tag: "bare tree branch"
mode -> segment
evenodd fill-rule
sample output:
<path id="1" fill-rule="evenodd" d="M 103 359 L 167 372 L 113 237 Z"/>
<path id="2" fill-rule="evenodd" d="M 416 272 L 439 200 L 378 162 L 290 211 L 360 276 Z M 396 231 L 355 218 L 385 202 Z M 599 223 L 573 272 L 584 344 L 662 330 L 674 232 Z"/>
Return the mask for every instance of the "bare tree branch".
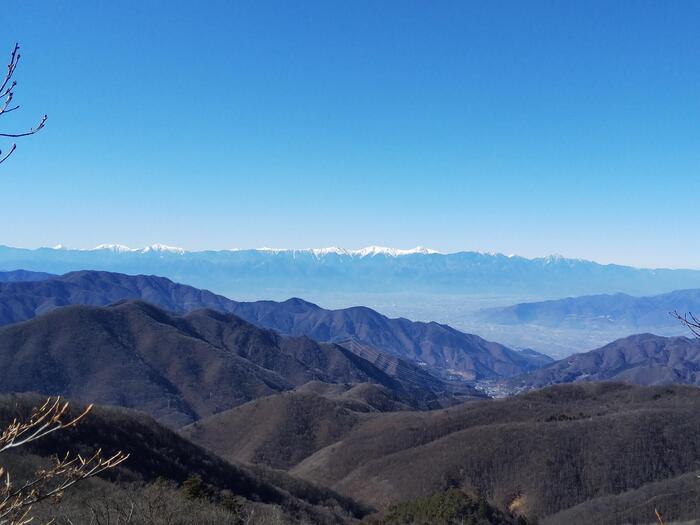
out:
<path id="1" fill-rule="evenodd" d="M 38 126 L 29 130 L 30 131 L 20 133 L 12 134 L 4 133 L 0 133 L 0 137 L 17 138 L 33 135 L 45 127 L 45 124 L 48 118 L 47 115 L 44 115 L 41 120 Z"/>
<path id="2" fill-rule="evenodd" d="M 9 158 L 16 149 L 16 144 L 13 144 L 10 150 L 4 157 L 0 157 L 0 164 Z M 0 156 L 2 155 L 2 151 L 0 149 Z"/>
<path id="3" fill-rule="evenodd" d="M 2 84 L 0 84 L 0 92 L 2 92 L 8 84 L 12 78 L 20 58 L 19 50 L 20 48 L 18 43 L 15 43 L 11 56 L 10 62 L 7 66 L 8 70 Z"/>
<path id="4" fill-rule="evenodd" d="M 28 422 L 20 421 L 16 419 L 0 434 L 0 453 L 10 448 L 21 446 L 56 431 L 73 426 L 92 410 L 93 405 L 89 405 L 81 414 L 67 422 L 63 421 L 69 407 L 69 402 L 62 402 L 61 397 L 50 398 L 40 407 L 34 410 Z"/>
<path id="5" fill-rule="evenodd" d="M 14 98 L 14 90 L 18 83 L 13 78 L 15 72 L 21 56 L 19 52 L 20 46 L 16 43 L 11 54 L 10 61 L 7 67 L 7 71 L 0 85 L 0 99 L 4 99 L 0 104 L 0 116 L 15 111 L 21 107 L 18 105 L 11 105 Z M 48 115 L 44 115 L 37 126 L 28 130 L 29 131 L 10 133 L 0 133 L 0 137 L 7 138 L 19 138 L 29 136 L 35 134 L 45 127 Z M 17 145 L 13 144 L 7 154 L 3 156 L 0 150 L 0 164 L 7 160 L 15 150 Z"/>
<path id="6" fill-rule="evenodd" d="M 108 458 L 102 457 L 102 451 L 98 450 L 92 456 L 85 458 L 80 455 L 73 457 L 68 454 L 62 457 L 54 457 L 50 467 L 38 470 L 33 478 L 15 486 L 8 471 L 0 466 L 0 525 L 24 525 L 32 520 L 30 513 L 32 505 L 47 499 L 59 500 L 65 491 L 83 479 L 95 476 L 124 462 L 130 456 L 120 451 Z M 59 430 L 67 429 L 78 424 L 92 409 L 91 404 L 76 416 L 69 416 L 69 403 L 57 398 L 50 398 L 40 407 L 34 409 L 28 421 L 16 419 L 0 434 L 0 452 L 25 445 Z"/>
<path id="7" fill-rule="evenodd" d="M 695 315 L 690 312 L 681 314 L 677 311 L 670 312 L 670 314 L 688 328 L 696 337 L 700 338 L 700 320 Z"/>

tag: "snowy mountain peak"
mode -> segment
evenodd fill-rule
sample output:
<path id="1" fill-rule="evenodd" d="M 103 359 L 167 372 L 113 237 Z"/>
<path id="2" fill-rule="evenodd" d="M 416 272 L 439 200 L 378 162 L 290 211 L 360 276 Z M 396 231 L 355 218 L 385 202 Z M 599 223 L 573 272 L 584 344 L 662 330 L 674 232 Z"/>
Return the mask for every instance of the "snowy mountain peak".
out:
<path id="1" fill-rule="evenodd" d="M 341 248 L 334 246 L 324 248 L 317 248 L 309 250 L 317 257 L 321 257 L 325 255 L 333 254 L 340 255 L 349 255 L 349 251 L 343 248 Z"/>
<path id="2" fill-rule="evenodd" d="M 161 244 L 155 244 L 142 248 L 131 248 L 125 245 L 119 244 L 101 244 L 87 251 L 109 251 L 117 253 L 142 253 L 161 252 L 183 254 L 187 251 L 182 248 L 169 246 Z"/>
<path id="3" fill-rule="evenodd" d="M 424 255 L 442 253 L 437 251 L 419 246 L 411 249 L 400 249 L 373 245 L 361 249 L 351 250 L 334 246 L 323 248 L 297 249 L 274 248 L 266 247 L 258 248 L 254 251 L 266 252 L 275 254 L 280 253 L 310 253 L 317 257 L 321 257 L 333 254 L 335 255 L 361 257 L 382 255 L 396 257 L 405 255 L 420 254 Z"/>
<path id="4" fill-rule="evenodd" d="M 437 254 L 437 251 L 422 247 L 419 246 L 412 249 L 399 249 L 373 245 L 357 250 L 355 250 L 348 252 L 352 255 L 360 256 L 361 257 L 383 255 L 395 257 L 405 255 L 420 254 L 424 255 L 429 254 Z"/>
<path id="5" fill-rule="evenodd" d="M 272 254 L 290 254 L 294 257 L 297 255 L 310 254 L 319 259 L 332 255 L 344 257 L 354 257 L 359 258 L 380 256 L 391 257 L 399 257 L 409 255 L 450 255 L 447 253 L 420 246 L 409 249 L 404 249 L 375 245 L 371 245 L 358 249 L 348 249 L 336 246 L 300 249 L 262 247 L 253 249 L 243 248 L 234 248 L 223 250 L 225 252 L 260 252 Z M 121 254 L 136 254 L 163 253 L 183 255 L 187 253 L 201 253 L 199 252 L 190 252 L 183 248 L 157 243 L 141 248 L 132 248 L 123 244 L 107 243 L 88 249 L 74 249 L 61 244 L 52 247 L 51 250 L 70 251 L 108 251 Z M 582 259 L 570 259 L 558 254 L 549 255 L 532 259 L 531 260 L 546 264 L 575 263 L 587 262 Z M 515 254 L 505 255 L 497 252 L 453 252 L 457 253 L 470 253 L 491 257 L 528 260 Z"/>
<path id="6" fill-rule="evenodd" d="M 138 251 L 137 249 L 133 249 L 127 246 L 119 244 L 100 244 L 90 251 L 111 251 L 121 253 L 131 252 Z"/>
<path id="7" fill-rule="evenodd" d="M 283 248 L 260 247 L 253 250 L 254 251 L 263 252 L 267 252 L 275 254 L 294 251 L 294 250 Z M 244 249 L 235 249 L 235 251 L 247 251 Z"/>
<path id="8" fill-rule="evenodd" d="M 532 260 L 540 261 L 546 265 L 549 264 L 560 264 L 564 263 L 570 265 L 580 263 L 586 263 L 587 261 L 583 259 L 577 258 L 567 258 L 562 255 L 558 254 L 553 254 L 543 257 L 534 259 Z"/>
<path id="9" fill-rule="evenodd" d="M 162 244 L 154 244 L 142 249 L 142 253 L 157 252 L 162 252 L 182 254 L 186 253 L 185 249 L 179 247 L 175 247 Z"/>

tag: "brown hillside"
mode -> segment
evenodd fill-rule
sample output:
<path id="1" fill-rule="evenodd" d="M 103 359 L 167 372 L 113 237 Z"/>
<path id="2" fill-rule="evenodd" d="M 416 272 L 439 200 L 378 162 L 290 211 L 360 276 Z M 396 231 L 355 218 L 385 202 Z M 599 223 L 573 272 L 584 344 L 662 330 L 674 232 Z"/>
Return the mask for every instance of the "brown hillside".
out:
<path id="1" fill-rule="evenodd" d="M 307 384 L 294 391 L 258 399 L 194 423 L 182 430 L 184 436 L 228 459 L 282 469 L 290 468 L 318 450 L 338 441 L 357 425 L 383 410 L 392 410 L 408 408 L 396 401 L 390 392 L 381 386 L 372 384 L 348 385 L 330 385 L 316 382 Z"/>
<path id="2" fill-rule="evenodd" d="M 459 486 L 485 495 L 503 509 L 518 495 L 522 512 L 530 516 L 547 516 L 590 499 L 621 494 L 655 481 L 663 481 L 700 469 L 700 390 L 689 387 L 646 388 L 593 383 L 585 385 L 559 386 L 505 400 L 469 402 L 457 407 L 425 413 L 407 412 L 378 415 L 357 425 L 338 442 L 318 451 L 291 470 L 294 474 L 326 485 L 371 505 L 385 507 L 391 503 L 427 495 L 450 486 Z"/>
<path id="3" fill-rule="evenodd" d="M 366 513 L 359 505 L 330 491 L 280 473 L 269 473 L 259 468 L 254 470 L 228 462 L 193 444 L 145 415 L 125 409 L 96 407 L 79 425 L 43 438 L 15 452 L 4 452 L 2 458 L 3 466 L 10 467 L 14 475 L 19 476 L 31 466 L 45 464 L 48 457 L 69 451 L 89 457 L 99 446 L 108 454 L 121 450 L 131 455 L 116 471 L 102 478 L 109 483 L 108 490 L 117 493 L 132 484 L 149 484 L 161 479 L 179 487 L 188 478 L 198 476 L 215 495 L 220 492 L 229 493 L 247 500 L 280 507 L 290 523 L 300 520 L 304 523 L 345 523 Z M 0 426 L 4 426 L 15 417 L 26 418 L 32 407 L 43 402 L 43 398 L 31 395 L 0 395 Z M 89 480 L 70 489 L 71 505 L 80 508 L 80 495 L 85 494 L 90 498 L 95 484 Z M 97 505 L 97 501 L 88 499 L 88 504 Z"/>
<path id="4" fill-rule="evenodd" d="M 211 311 L 198 311 L 180 318 L 144 302 L 129 302 L 107 307 L 70 306 L 58 309 L 29 321 L 0 328 L 0 392 L 34 392 L 57 394 L 83 401 L 139 409 L 172 426 L 181 426 L 263 396 L 289 389 L 312 380 L 346 383 L 376 382 L 403 396 L 409 395 L 400 382 L 390 377 L 367 361 L 336 345 L 317 343 L 307 338 L 284 338 L 271 331 L 260 329 L 230 314 L 221 314 Z M 429 392 L 424 392 L 424 398 L 435 397 Z"/>

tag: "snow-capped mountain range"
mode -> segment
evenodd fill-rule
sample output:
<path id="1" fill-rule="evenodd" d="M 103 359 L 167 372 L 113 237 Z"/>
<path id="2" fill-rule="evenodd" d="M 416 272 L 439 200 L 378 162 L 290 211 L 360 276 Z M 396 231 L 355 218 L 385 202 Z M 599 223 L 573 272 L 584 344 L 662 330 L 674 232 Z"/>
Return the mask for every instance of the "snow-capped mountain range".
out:
<path id="1" fill-rule="evenodd" d="M 420 246 L 410 249 L 400 249 L 373 245 L 353 250 L 334 246 L 323 248 L 291 249 L 287 248 L 275 248 L 265 247 L 253 249 L 245 249 L 235 248 L 221 251 L 229 251 L 233 252 L 244 251 L 256 251 L 274 253 L 310 253 L 318 257 L 331 254 L 363 257 L 368 256 L 385 255 L 393 257 L 416 254 L 440 254 L 441 252 Z M 120 253 L 141 253 L 162 252 L 183 254 L 188 253 L 187 249 L 161 244 L 154 244 L 141 248 L 133 248 L 120 244 L 101 244 L 93 248 L 83 249 L 76 249 L 80 251 L 108 251 Z M 71 249 L 59 243 L 51 249 L 67 251 Z"/>
<path id="2" fill-rule="evenodd" d="M 505 256 L 498 252 L 444 252 L 420 246 L 408 249 L 397 248 L 374 245 L 370 245 L 359 249 L 348 249 L 341 247 L 333 246 L 321 248 L 274 248 L 270 247 L 250 248 L 234 248 L 219 250 L 206 250 L 206 252 L 216 251 L 221 252 L 264 252 L 276 254 L 282 253 L 293 254 L 312 254 L 318 257 L 329 255 L 336 255 L 358 257 L 376 256 L 381 255 L 395 257 L 410 255 L 448 255 L 460 253 L 475 253 L 492 256 Z M 70 248 L 63 244 L 59 244 L 50 248 L 54 250 L 71 251 L 107 251 L 121 253 L 172 253 L 181 254 L 198 252 L 179 247 L 156 243 L 142 248 L 134 248 L 121 244 L 101 244 L 92 248 Z M 559 254 L 553 254 L 548 256 L 532 259 L 550 262 L 567 259 Z M 508 258 L 519 257 L 514 254 L 508 254 Z M 568 259 L 578 261 L 583 261 L 583 259 Z"/>
<path id="3" fill-rule="evenodd" d="M 310 253 L 318 257 L 334 254 L 335 255 L 361 257 L 383 255 L 394 257 L 418 254 L 424 255 L 433 254 L 440 254 L 441 252 L 420 246 L 410 249 L 401 249 L 372 245 L 360 249 L 352 250 L 334 246 L 325 248 L 293 249 L 280 249 L 264 247 L 256 249 L 256 251 L 261 251 L 277 253 L 283 252 L 292 253 Z"/>
<path id="4" fill-rule="evenodd" d="M 72 249 L 62 244 L 58 244 L 50 249 L 54 250 L 69 251 L 75 250 L 80 251 L 107 251 L 119 253 L 140 253 L 163 252 L 184 254 L 187 250 L 177 247 L 170 246 L 162 244 L 153 244 L 143 248 L 133 248 L 120 244 L 101 244 L 93 248 L 85 249 Z"/>
<path id="5" fill-rule="evenodd" d="M 679 289 L 700 287 L 700 270 L 642 269 L 617 265 L 604 265 L 581 259 L 571 259 L 556 255 L 532 259 L 510 255 L 474 252 L 441 253 L 427 248 L 400 249 L 376 246 L 353 250 L 336 247 L 312 249 L 234 249 L 214 251 L 188 251 L 182 248 L 158 244 L 136 249 L 118 244 L 103 244 L 91 249 L 71 249 L 60 245 L 52 248 L 24 249 L 0 246 L 0 270 L 26 270 L 57 273 L 86 269 L 115 271 L 130 274 L 150 274 L 168 277 L 176 281 L 212 290 L 233 297 L 262 298 L 317 297 L 321 294 L 371 294 L 375 293 L 497 295 L 524 298 L 554 298 L 575 295 L 622 292 L 637 295 L 651 295 Z"/>

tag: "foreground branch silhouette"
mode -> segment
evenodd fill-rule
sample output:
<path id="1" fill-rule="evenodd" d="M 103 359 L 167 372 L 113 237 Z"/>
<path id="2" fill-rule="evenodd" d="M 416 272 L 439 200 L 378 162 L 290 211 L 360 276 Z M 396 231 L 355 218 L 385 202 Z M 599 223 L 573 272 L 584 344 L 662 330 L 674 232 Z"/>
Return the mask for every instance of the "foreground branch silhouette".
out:
<path id="1" fill-rule="evenodd" d="M 689 312 L 681 315 L 678 311 L 675 311 L 670 314 L 678 320 L 690 330 L 696 337 L 700 338 L 700 320 L 694 314 Z"/>
<path id="2" fill-rule="evenodd" d="M 20 105 L 13 105 L 15 90 L 17 83 L 13 78 L 21 56 L 19 52 L 20 46 L 16 43 L 13 49 L 4 79 L 0 82 L 0 117 L 19 109 Z M 0 137 L 9 138 L 20 138 L 32 135 L 43 129 L 47 120 L 47 115 L 44 115 L 37 126 L 26 131 L 10 133 L 4 133 L 0 132 Z M 3 154 L 2 150 L 0 150 L 0 165 L 13 154 L 17 147 L 17 143 L 13 143 L 7 153 Z"/>
<path id="3" fill-rule="evenodd" d="M 24 525 L 32 521 L 31 510 L 34 504 L 50 498 L 58 502 L 65 491 L 80 481 L 116 467 L 130 456 L 120 451 L 110 457 L 104 458 L 100 449 L 91 456 L 85 458 L 80 455 L 72 456 L 68 453 L 61 457 L 54 457 L 50 466 L 38 470 L 33 478 L 15 485 L 9 472 L 0 466 L 0 525 Z M 74 427 L 92 410 L 93 405 L 89 405 L 76 417 L 69 417 L 69 403 L 64 401 L 59 397 L 48 399 L 41 407 L 35 408 L 27 421 L 15 419 L 0 435 L 0 453 L 29 444 L 54 432 Z"/>

